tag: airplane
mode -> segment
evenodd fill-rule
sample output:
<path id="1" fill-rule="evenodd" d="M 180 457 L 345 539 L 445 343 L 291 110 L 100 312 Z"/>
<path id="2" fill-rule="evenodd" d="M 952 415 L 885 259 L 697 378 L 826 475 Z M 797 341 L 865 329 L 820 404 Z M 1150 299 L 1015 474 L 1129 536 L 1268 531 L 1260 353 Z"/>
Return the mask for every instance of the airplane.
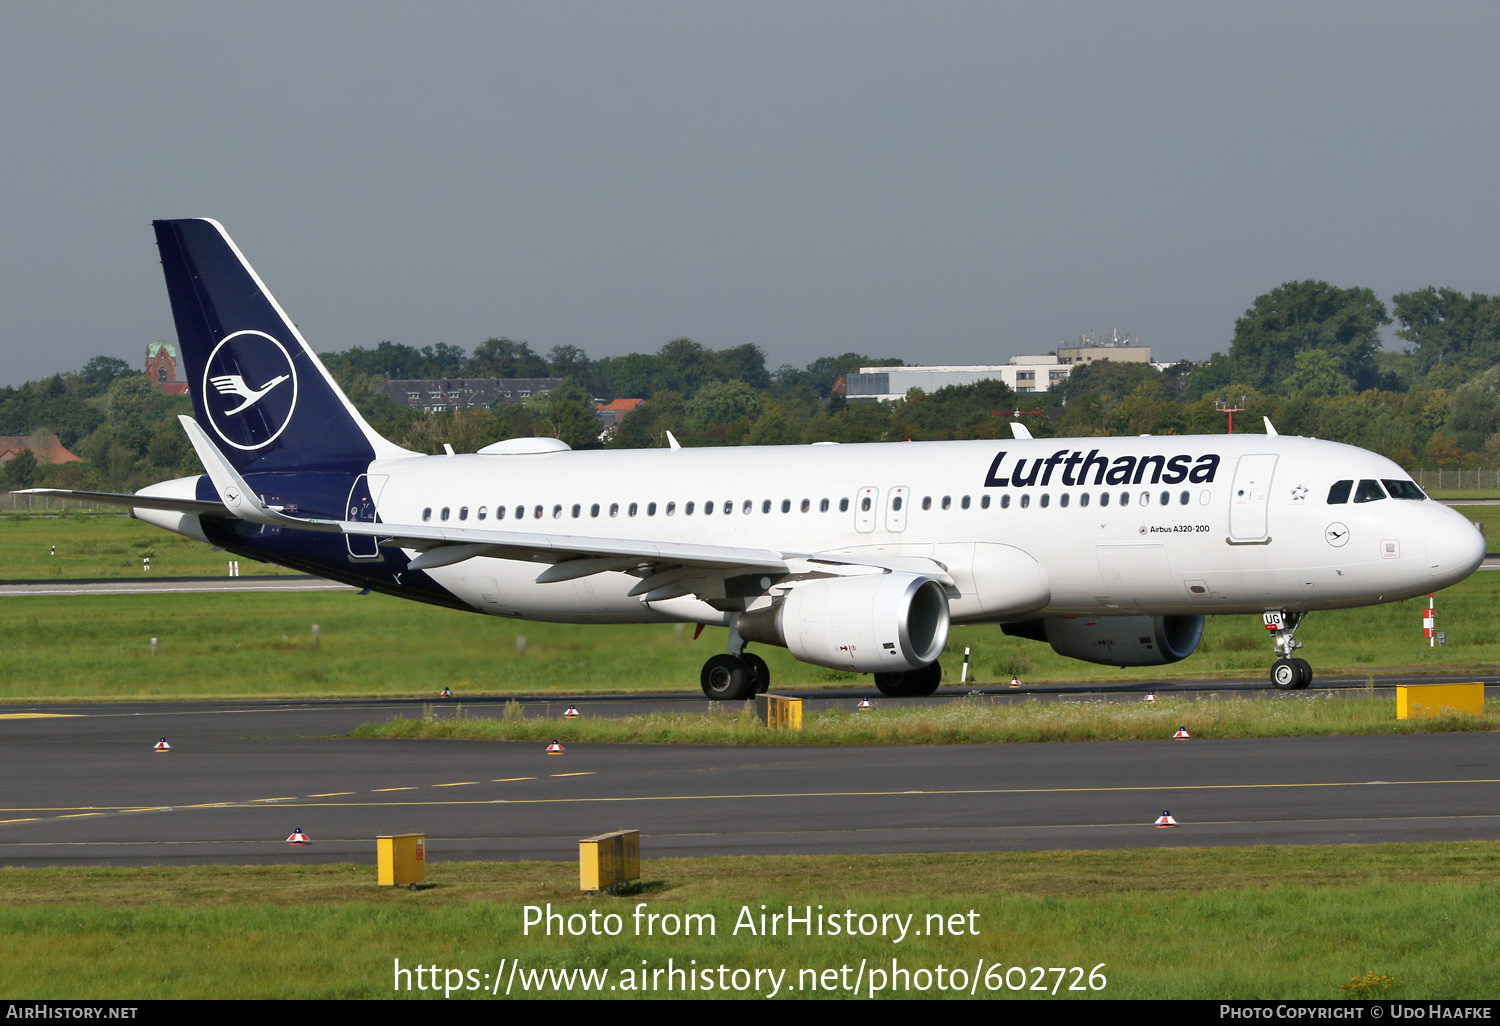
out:
<path id="1" fill-rule="evenodd" d="M 712 700 L 743 700 L 770 687 L 770 669 L 748 644 L 781 646 L 806 663 L 872 675 L 885 695 L 930 696 L 941 681 L 940 659 L 952 625 L 990 624 L 1079 660 L 1120 667 L 1174 664 L 1195 652 L 1208 615 L 1261 615 L 1274 637 L 1271 682 L 1279 689 L 1307 688 L 1314 675 L 1294 636 L 1307 613 L 1401 600 L 1453 585 L 1475 571 L 1485 557 L 1484 537 L 1465 517 L 1426 496 L 1397 463 L 1343 443 L 1269 434 L 1035 439 L 1017 423 L 1013 440 L 702 448 L 583 451 L 551 438 L 512 438 L 469 453 L 417 454 L 380 437 L 358 413 L 220 224 L 207 218 L 153 222 L 195 414 L 179 418 L 206 472 L 122 494 L 42 488 L 27 492 L 121 504 L 138 519 L 226 550 L 384 594 L 494 616 L 572 623 L 690 623 L 728 627 L 728 649 L 704 662 L 699 685 Z"/>

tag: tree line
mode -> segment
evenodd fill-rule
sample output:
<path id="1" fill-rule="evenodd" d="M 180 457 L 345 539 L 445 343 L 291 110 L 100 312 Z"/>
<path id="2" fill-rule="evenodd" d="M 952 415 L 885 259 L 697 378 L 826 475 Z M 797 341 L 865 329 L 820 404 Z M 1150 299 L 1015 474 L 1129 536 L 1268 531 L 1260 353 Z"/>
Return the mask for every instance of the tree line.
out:
<path id="1" fill-rule="evenodd" d="M 770 369 L 759 346 L 745 345 L 716 350 L 684 337 L 669 341 L 656 352 L 595 359 L 576 346 L 557 346 L 540 355 L 526 342 L 496 336 L 467 351 L 445 343 L 418 347 L 388 341 L 321 355 L 325 364 L 377 431 L 414 451 L 441 452 L 444 442 L 466 452 L 504 437 L 543 435 L 561 438 L 576 448 L 666 446 L 668 431 L 685 445 L 750 445 L 1010 437 L 1010 414 L 1019 408 L 1036 437 L 1212 433 L 1227 429 L 1217 399 L 1242 407 L 1235 429 L 1259 432 L 1265 416 L 1282 432 L 1342 441 L 1381 453 L 1406 466 L 1500 466 L 1500 297 L 1435 287 L 1394 295 L 1389 311 L 1372 291 L 1308 280 L 1286 283 L 1259 296 L 1236 322 L 1229 347 L 1200 362 L 1181 362 L 1161 371 L 1149 365 L 1101 361 L 1076 368 L 1069 379 L 1048 392 L 1018 395 L 998 380 L 913 394 L 893 403 L 848 402 L 835 383 L 861 366 L 899 366 L 903 360 L 848 353 Z M 18 457 L 0 470 L 0 488 L 53 485 L 121 490 L 201 470 L 175 418 L 192 409 L 188 396 L 166 396 L 123 360 L 100 355 L 76 372 L 0 389 L 0 434 L 53 436 L 84 461 L 65 465 Z M 388 379 L 491 378 L 562 378 L 561 386 L 523 403 L 431 414 L 396 404 L 378 390 Z M 618 398 L 645 399 L 604 438 L 595 403 Z M 1380 331 L 1391 324 L 1404 349 L 1384 350 Z"/>

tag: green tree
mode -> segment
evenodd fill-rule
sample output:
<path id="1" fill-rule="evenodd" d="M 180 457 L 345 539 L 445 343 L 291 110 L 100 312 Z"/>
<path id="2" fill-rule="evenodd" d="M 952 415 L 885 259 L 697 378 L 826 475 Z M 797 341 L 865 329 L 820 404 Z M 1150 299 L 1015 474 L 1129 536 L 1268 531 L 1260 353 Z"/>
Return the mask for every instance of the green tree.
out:
<path id="1" fill-rule="evenodd" d="M 1453 391 L 1446 426 L 1457 444 L 1470 451 L 1479 451 L 1491 436 L 1500 430 L 1500 366 L 1495 366 Z"/>
<path id="2" fill-rule="evenodd" d="M 529 347 L 529 343 L 522 341 L 518 342 L 504 337 L 496 338 L 491 337 L 478 346 L 464 368 L 466 375 L 474 377 L 518 378 L 550 377 L 547 363 Z"/>
<path id="3" fill-rule="evenodd" d="M 32 487 L 40 476 L 40 469 L 36 457 L 30 449 L 26 448 L 6 462 L 0 469 L 0 490 L 16 490 Z"/>
<path id="4" fill-rule="evenodd" d="M 1321 349 L 1333 357 L 1339 370 L 1361 388 L 1374 384 L 1374 357 L 1380 349 L 1379 327 L 1390 322 L 1386 309 L 1371 290 L 1364 288 L 1339 289 L 1323 281 L 1306 280 L 1286 283 L 1259 297 L 1237 322 L 1229 355 L 1237 379 L 1265 390 L 1281 392 L 1295 368 L 1297 354 L 1309 349 Z"/>
<path id="5" fill-rule="evenodd" d="M 753 419 L 759 416 L 762 408 L 761 398 L 758 392 L 742 380 L 721 382 L 708 382 L 685 405 L 684 411 L 688 423 L 695 431 L 706 432 L 742 419 Z"/>
<path id="6" fill-rule="evenodd" d="M 1474 293 L 1467 296 L 1455 290 L 1430 286 L 1421 290 L 1397 294 L 1392 299 L 1394 315 L 1401 326 L 1395 334 L 1407 342 L 1421 372 L 1429 374 L 1438 364 L 1451 364 L 1469 359 L 1484 367 L 1500 360 L 1500 297 Z"/>
<path id="7" fill-rule="evenodd" d="M 1336 357 L 1322 349 L 1308 349 L 1297 353 L 1294 368 L 1285 381 L 1286 390 L 1294 399 L 1305 400 L 1345 394 L 1353 390 L 1353 382 L 1343 371 Z"/>

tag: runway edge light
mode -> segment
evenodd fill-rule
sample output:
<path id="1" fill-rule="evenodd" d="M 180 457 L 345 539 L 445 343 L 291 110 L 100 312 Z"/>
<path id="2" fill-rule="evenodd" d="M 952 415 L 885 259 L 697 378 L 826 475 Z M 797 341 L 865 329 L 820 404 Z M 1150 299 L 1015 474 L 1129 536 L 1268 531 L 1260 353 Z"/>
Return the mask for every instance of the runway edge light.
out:
<path id="1" fill-rule="evenodd" d="M 1145 696 L 1144 701 L 1153 703 L 1157 701 L 1157 698 L 1154 691 L 1148 691 L 1147 695 Z"/>
<path id="2" fill-rule="evenodd" d="M 157 752 L 170 752 L 171 746 L 163 736 L 154 746 L 153 750 Z"/>
<path id="3" fill-rule="evenodd" d="M 1173 736 L 1174 739 L 1190 739 L 1191 737 L 1190 733 L 1185 728 L 1185 726 L 1180 726 L 1177 732 Z"/>
<path id="4" fill-rule="evenodd" d="M 564 754 L 564 749 L 559 740 L 553 739 L 546 749 L 544 754 L 551 755 L 555 755 Z"/>
<path id="5" fill-rule="evenodd" d="M 306 845 L 311 843 L 305 834 L 299 828 L 295 828 L 291 835 L 287 839 L 287 843 L 291 845 Z"/>
<path id="6" fill-rule="evenodd" d="M 856 706 L 857 711 L 861 711 L 870 710 L 874 708 L 873 704 L 869 698 L 864 698 Z"/>
<path id="7" fill-rule="evenodd" d="M 580 714 L 575 705 L 570 704 L 564 712 L 564 718 L 578 718 Z"/>
<path id="8" fill-rule="evenodd" d="M 1172 816 L 1169 811 L 1164 810 L 1161 816 L 1155 821 L 1156 828 L 1174 828 L 1178 826 L 1177 821 Z"/>

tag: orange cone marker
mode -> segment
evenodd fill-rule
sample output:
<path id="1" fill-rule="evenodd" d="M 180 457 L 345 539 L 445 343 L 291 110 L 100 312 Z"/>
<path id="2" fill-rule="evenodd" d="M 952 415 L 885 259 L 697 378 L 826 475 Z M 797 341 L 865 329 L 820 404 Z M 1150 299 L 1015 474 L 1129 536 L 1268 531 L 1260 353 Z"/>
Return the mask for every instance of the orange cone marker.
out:
<path id="1" fill-rule="evenodd" d="M 563 714 L 565 718 L 577 718 L 581 715 L 574 705 L 570 705 Z"/>
<path id="2" fill-rule="evenodd" d="M 157 752 L 169 752 L 171 747 L 165 738 L 161 738 L 154 746 L 153 750 Z"/>
<path id="3" fill-rule="evenodd" d="M 555 739 L 546 747 L 545 754 L 551 755 L 564 754 L 564 749 L 558 740 Z"/>
<path id="4" fill-rule="evenodd" d="M 1177 821 L 1171 815 L 1169 811 L 1164 810 L 1161 816 L 1155 822 L 1156 828 L 1174 828 L 1178 826 Z"/>
<path id="5" fill-rule="evenodd" d="M 1144 701 L 1153 703 L 1157 701 L 1154 691 L 1149 691 L 1147 695 L 1145 696 Z"/>
<path id="6" fill-rule="evenodd" d="M 1021 683 L 1017 676 L 1013 675 L 1012 679 L 1009 686 L 1013 688 L 1020 687 Z"/>
<path id="7" fill-rule="evenodd" d="M 1173 736 L 1174 739 L 1190 739 L 1191 735 L 1186 731 L 1185 727 L 1180 726 L 1178 731 Z"/>
<path id="8" fill-rule="evenodd" d="M 861 700 L 856 707 L 857 711 L 863 711 L 873 709 L 873 703 L 867 698 Z"/>
<path id="9" fill-rule="evenodd" d="M 288 838 L 287 843 L 291 845 L 306 845 L 311 843 L 305 834 L 297 827 Z"/>

